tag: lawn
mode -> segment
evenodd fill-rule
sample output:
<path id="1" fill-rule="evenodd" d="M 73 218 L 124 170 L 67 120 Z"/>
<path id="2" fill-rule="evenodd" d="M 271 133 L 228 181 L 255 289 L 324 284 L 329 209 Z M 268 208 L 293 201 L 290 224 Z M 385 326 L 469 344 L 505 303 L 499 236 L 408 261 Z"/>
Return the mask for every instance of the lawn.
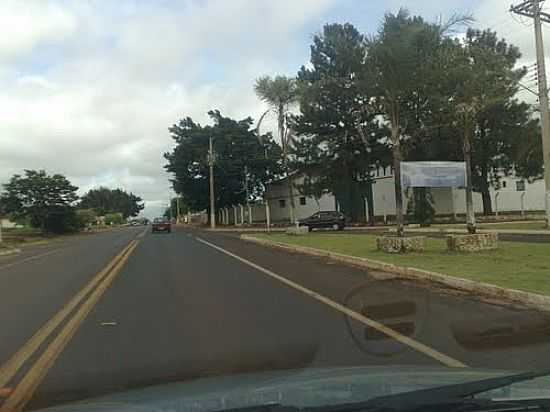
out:
<path id="1" fill-rule="evenodd" d="M 544 230 L 546 229 L 544 221 L 531 221 L 523 222 L 519 221 L 517 222 L 493 223 L 478 223 L 478 228 L 482 230 L 500 230 L 498 229 L 507 230 Z M 465 229 L 465 224 L 455 224 L 451 225 L 447 224 L 439 225 L 431 225 L 431 228 L 436 229 Z"/>
<path id="2" fill-rule="evenodd" d="M 19 246 L 25 244 L 33 244 L 39 242 L 44 242 L 48 240 L 52 236 L 47 236 L 42 233 L 39 229 L 31 228 L 3 228 L 2 231 L 2 235 L 3 241 L 7 244 L 11 246 Z"/>
<path id="3" fill-rule="evenodd" d="M 546 229 L 545 222 L 541 221 L 534 222 L 518 222 L 496 223 L 492 223 L 480 224 L 480 229 L 486 229 L 495 230 L 502 229 L 525 230 L 542 230 Z"/>
<path id="4" fill-rule="evenodd" d="M 313 233 L 306 236 L 290 236 L 283 234 L 259 234 L 254 236 L 270 239 L 274 241 L 329 250 L 345 254 L 373 259 L 398 265 L 418 268 L 478 281 L 494 284 L 499 286 L 550 295 L 550 245 L 546 244 L 511 242 L 501 242 L 498 250 L 471 254 L 461 253 L 454 253 L 446 251 L 446 240 L 427 238 L 427 249 L 424 253 L 400 254 L 393 255 L 382 252 L 376 250 L 376 237 L 372 235 L 348 234 L 331 234 Z"/>

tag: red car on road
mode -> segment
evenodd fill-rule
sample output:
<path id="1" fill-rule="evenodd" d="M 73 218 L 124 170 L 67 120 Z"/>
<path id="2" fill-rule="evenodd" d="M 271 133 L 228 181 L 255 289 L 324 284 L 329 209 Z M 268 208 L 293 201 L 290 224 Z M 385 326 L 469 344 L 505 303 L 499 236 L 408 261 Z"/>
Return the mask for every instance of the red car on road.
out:
<path id="1" fill-rule="evenodd" d="M 153 221 L 152 227 L 152 231 L 153 233 L 160 232 L 171 233 L 171 223 L 168 219 L 162 218 L 155 218 Z"/>

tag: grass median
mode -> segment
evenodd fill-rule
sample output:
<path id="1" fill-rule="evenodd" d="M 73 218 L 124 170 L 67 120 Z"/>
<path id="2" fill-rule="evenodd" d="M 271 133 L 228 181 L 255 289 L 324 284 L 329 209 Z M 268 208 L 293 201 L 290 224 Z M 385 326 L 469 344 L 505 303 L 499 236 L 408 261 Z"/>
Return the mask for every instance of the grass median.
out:
<path id="1" fill-rule="evenodd" d="M 524 230 L 528 231 L 537 230 L 545 230 L 547 229 L 544 221 L 518 221 L 516 222 L 488 223 L 478 223 L 477 227 L 481 230 Z M 435 224 L 429 227 L 435 229 L 465 229 L 466 225 L 464 224 Z"/>
<path id="2" fill-rule="evenodd" d="M 417 268 L 487 283 L 509 288 L 550 295 L 550 246 L 546 244 L 511 242 L 499 242 L 499 250 L 476 253 L 455 253 L 446 251 L 446 240 L 428 238 L 426 251 L 422 253 L 400 254 L 387 254 L 376 249 L 376 236 L 371 235 L 357 234 L 312 233 L 306 236 L 291 236 L 284 234 L 259 234 L 254 236 L 279 242 L 328 250 L 344 254 L 372 259 L 397 265 Z"/>

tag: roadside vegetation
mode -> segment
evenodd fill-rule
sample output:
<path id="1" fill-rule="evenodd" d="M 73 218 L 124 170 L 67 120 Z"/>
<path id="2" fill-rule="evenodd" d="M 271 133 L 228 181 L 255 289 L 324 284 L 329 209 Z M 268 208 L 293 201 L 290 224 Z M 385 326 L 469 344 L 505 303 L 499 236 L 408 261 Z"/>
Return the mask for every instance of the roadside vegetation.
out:
<path id="1" fill-rule="evenodd" d="M 192 210 L 208 210 L 209 138 L 213 137 L 214 184 L 217 208 L 229 207 L 262 199 L 266 185 L 298 172 L 305 178 L 295 189 L 303 195 L 318 199 L 328 193 L 334 195 L 340 210 L 350 222 L 364 221 L 366 213 L 373 222 L 374 209 L 373 186 L 377 168 L 392 168 L 396 179 L 396 210 L 398 231 L 402 232 L 405 213 L 408 221 L 428 225 L 433 222 L 436 206 L 429 188 L 416 188 L 405 191 L 404 196 L 409 198 L 408 208 L 404 211 L 399 169 L 401 161 L 466 161 L 469 175 L 467 192 L 476 191 L 482 195 L 484 216 L 494 213 L 489 188 L 499 186 L 503 176 L 510 175 L 530 181 L 542 178 L 542 154 L 539 121 L 533 107 L 517 98 L 522 83 L 530 74 L 530 68 L 521 66 L 521 51 L 491 29 L 479 30 L 469 28 L 470 16 L 454 16 L 448 21 L 432 22 L 403 10 L 386 15 L 374 35 L 364 34 L 351 24 L 326 24 L 312 39 L 309 62 L 305 60 L 294 76 L 272 73 L 259 77 L 251 86 L 267 110 L 255 121 L 251 118 L 237 120 L 225 117 L 215 110 L 209 112 L 212 125 L 204 126 L 185 116 L 169 129 L 176 146 L 166 155 L 166 169 L 172 176 L 173 189 Z M 269 117 L 276 122 L 276 137 L 266 132 L 259 126 Z M 294 206 L 290 197 L 288 221 L 294 221 Z M 473 214 L 470 200 L 468 210 Z"/>
<path id="2" fill-rule="evenodd" d="M 81 198 L 77 194 L 78 188 L 71 183 L 68 178 L 60 174 L 49 174 L 43 170 L 24 170 L 24 174 L 14 174 L 8 182 L 2 185 L 3 189 L 0 193 L 0 218 L 9 220 L 11 224 L 15 224 L 14 228 L 4 228 L 0 241 L 4 246 L 26 244 L 32 242 L 42 241 L 54 235 L 73 233 L 86 229 L 108 225 L 118 225 L 127 221 L 130 217 L 137 216 L 144 206 L 141 198 L 132 194 L 119 189 L 100 188 L 91 190 Z"/>
<path id="3" fill-rule="evenodd" d="M 284 234 L 259 234 L 254 236 L 268 239 L 273 241 L 316 248 L 359 257 L 368 258 L 397 265 L 417 268 L 477 281 L 488 283 L 503 287 L 550 295 L 550 283 L 547 278 L 550 270 L 549 248 L 547 244 L 512 242 L 500 242 L 498 250 L 473 253 L 453 253 L 447 251 L 445 239 L 427 239 L 426 251 L 422 253 L 390 254 L 376 250 L 376 236 L 370 235 L 354 234 L 312 233 L 307 236 L 292 236 Z"/>
<path id="4" fill-rule="evenodd" d="M 510 221 L 512 222 L 490 223 L 482 223 L 477 227 L 481 230 L 523 230 L 527 231 L 536 230 L 549 230 L 546 226 L 545 221 L 528 221 L 524 222 L 520 221 Z M 432 225 L 432 229 L 436 230 L 439 229 L 458 229 L 463 227 L 463 224 L 440 224 L 436 225 Z"/>

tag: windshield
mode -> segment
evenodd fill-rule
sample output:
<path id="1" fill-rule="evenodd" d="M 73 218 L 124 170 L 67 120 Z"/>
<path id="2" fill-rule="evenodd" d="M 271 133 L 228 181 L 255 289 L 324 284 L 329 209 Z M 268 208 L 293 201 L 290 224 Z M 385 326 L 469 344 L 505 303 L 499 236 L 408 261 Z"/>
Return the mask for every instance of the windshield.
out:
<path id="1" fill-rule="evenodd" d="M 346 0 L 174 0 L 150 1 L 0 0 L 0 168 L 0 412 L 35 410 L 85 402 L 148 404 L 154 411 L 167 398 L 197 412 L 262 405 L 315 406 L 355 403 L 400 393 L 550 368 L 550 124 L 546 56 L 550 51 L 550 2 L 529 0 L 384 1 Z M 474 396 L 509 397 L 547 397 L 548 377 L 541 376 Z M 470 406 L 485 410 L 489 405 L 471 401 Z M 426 406 L 423 399 L 414 398 L 414 405 Z M 429 395 L 430 402 L 449 402 Z"/>

